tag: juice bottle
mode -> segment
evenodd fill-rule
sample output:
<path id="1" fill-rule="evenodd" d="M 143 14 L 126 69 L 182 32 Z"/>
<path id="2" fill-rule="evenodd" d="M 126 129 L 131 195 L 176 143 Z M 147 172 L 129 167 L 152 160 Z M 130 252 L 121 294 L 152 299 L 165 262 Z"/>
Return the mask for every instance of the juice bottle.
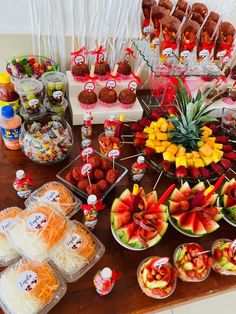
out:
<path id="1" fill-rule="evenodd" d="M 145 158 L 143 156 L 139 156 L 134 164 L 132 165 L 131 170 L 131 179 L 136 182 L 137 182 L 141 181 L 146 171 L 147 165 L 145 162 Z"/>
<path id="2" fill-rule="evenodd" d="M 9 105 L 7 106 L 2 107 L 1 114 L 1 119 L 0 123 L 2 136 L 4 143 L 7 148 L 11 150 L 17 150 L 21 148 L 19 141 L 19 137 L 21 126 L 22 121 L 20 117 L 14 113 L 14 110 L 12 106 Z"/>
<path id="3" fill-rule="evenodd" d="M 12 105 L 15 111 L 16 111 L 20 108 L 19 99 L 19 95 L 15 92 L 14 87 L 10 79 L 10 75 L 6 72 L 2 72 L 1 74 L 0 72 L 0 107 L 2 107 L 8 105 Z"/>
<path id="4" fill-rule="evenodd" d="M 114 286 L 114 282 L 112 279 L 112 271 L 110 268 L 106 267 L 105 267 L 96 274 L 94 278 L 94 282 L 95 288 L 98 294 L 101 296 L 108 295 L 106 294 L 110 293 Z"/>

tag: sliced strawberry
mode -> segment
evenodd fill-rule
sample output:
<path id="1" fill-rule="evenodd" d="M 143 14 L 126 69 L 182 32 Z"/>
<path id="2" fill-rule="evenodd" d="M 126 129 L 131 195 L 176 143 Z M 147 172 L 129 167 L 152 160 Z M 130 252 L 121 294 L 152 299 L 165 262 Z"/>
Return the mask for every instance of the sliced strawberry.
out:
<path id="1" fill-rule="evenodd" d="M 201 178 L 202 177 L 206 178 L 210 176 L 210 174 L 211 174 L 209 170 L 204 167 L 201 167 L 197 169 L 200 171 Z"/>
<path id="2" fill-rule="evenodd" d="M 141 126 L 137 123 L 133 123 L 130 128 L 131 128 L 132 131 L 137 132 L 141 131 L 145 128 Z"/>
<path id="3" fill-rule="evenodd" d="M 189 167 L 190 174 L 192 178 L 196 178 L 200 177 L 200 172 L 196 167 L 192 166 Z"/>
<path id="4" fill-rule="evenodd" d="M 227 159 L 232 160 L 232 161 L 236 159 L 236 152 L 231 152 L 227 153 L 224 153 L 223 157 Z"/>
<path id="5" fill-rule="evenodd" d="M 217 136 L 215 141 L 216 143 L 227 144 L 228 142 L 228 138 L 225 136 Z"/>
<path id="6" fill-rule="evenodd" d="M 233 150 L 233 149 L 232 145 L 228 145 L 230 144 L 226 145 L 223 145 L 223 151 L 227 153 L 230 152 L 234 151 Z"/>
<path id="7" fill-rule="evenodd" d="M 220 165 L 215 163 L 216 162 L 211 162 L 210 166 L 214 173 L 215 172 L 217 174 L 219 174 L 223 172 L 224 172 L 224 170 Z"/>
<path id="8" fill-rule="evenodd" d="M 219 249 L 215 249 L 213 254 L 216 261 L 219 262 L 220 262 L 223 256 L 223 252 Z"/>
<path id="9" fill-rule="evenodd" d="M 169 161 L 163 160 L 159 165 L 160 170 L 167 172 L 169 171 L 171 164 Z"/>
<path id="10" fill-rule="evenodd" d="M 186 178 L 188 176 L 188 172 L 186 168 L 184 166 L 180 166 L 176 169 L 175 173 L 177 178 Z"/>
<path id="11" fill-rule="evenodd" d="M 222 158 L 220 161 L 220 165 L 226 170 L 228 170 L 230 167 L 231 169 L 232 163 L 229 159 Z"/>
<path id="12" fill-rule="evenodd" d="M 144 118 L 139 121 L 139 125 L 143 127 L 150 126 L 150 125 L 152 121 L 150 120 L 146 117 Z"/>
<path id="13" fill-rule="evenodd" d="M 151 148 L 147 147 L 145 147 L 144 150 L 145 155 L 147 158 L 153 156 L 151 155 L 155 154 L 155 150 Z"/>
<path id="14" fill-rule="evenodd" d="M 134 142 L 134 146 L 136 147 L 140 147 L 145 145 L 145 140 L 143 139 L 135 138 Z"/>
<path id="15" fill-rule="evenodd" d="M 141 132 L 137 132 L 135 135 L 136 138 L 143 139 L 147 139 L 148 138 L 148 134 L 146 133 Z"/>
<path id="16" fill-rule="evenodd" d="M 213 134 L 217 133 L 217 125 L 212 123 L 212 125 L 211 123 L 208 127 L 212 130 Z"/>

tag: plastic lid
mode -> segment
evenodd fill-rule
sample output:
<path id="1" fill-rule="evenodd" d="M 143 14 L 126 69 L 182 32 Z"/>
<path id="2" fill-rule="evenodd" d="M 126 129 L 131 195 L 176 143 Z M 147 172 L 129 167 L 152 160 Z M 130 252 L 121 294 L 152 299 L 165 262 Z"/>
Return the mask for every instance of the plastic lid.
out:
<path id="1" fill-rule="evenodd" d="M 87 201 L 87 203 L 91 205 L 96 204 L 97 200 L 97 196 L 92 194 L 93 195 L 89 195 Z"/>
<path id="2" fill-rule="evenodd" d="M 6 106 L 2 107 L 1 113 L 3 118 L 8 119 L 12 118 L 14 115 L 14 111 L 13 107 L 9 105 L 10 106 Z"/>
<path id="3" fill-rule="evenodd" d="M 137 158 L 137 162 L 140 163 L 144 163 L 145 159 L 143 156 L 140 156 Z"/>
<path id="4" fill-rule="evenodd" d="M 89 113 L 85 113 L 84 116 L 84 120 L 90 120 L 91 119 L 91 115 Z"/>
<path id="5" fill-rule="evenodd" d="M 107 280 L 111 278 L 112 276 L 112 270 L 110 268 L 106 267 L 103 269 L 102 268 L 101 274 L 100 272 L 102 279 Z"/>
<path id="6" fill-rule="evenodd" d="M 16 173 L 16 178 L 21 180 L 21 179 L 25 178 L 25 172 L 22 170 L 18 170 Z"/>
<path id="7" fill-rule="evenodd" d="M 5 72 L 1 72 L 3 73 L 0 73 L 0 83 L 5 84 L 7 84 L 11 82 L 9 73 Z"/>
<path id="8" fill-rule="evenodd" d="M 39 81 L 35 79 L 31 78 L 25 78 L 27 79 L 22 79 L 17 81 L 15 84 L 15 88 L 16 92 L 26 94 L 37 93 L 42 91 L 43 90 L 43 86 L 42 82 Z"/>
<path id="9" fill-rule="evenodd" d="M 113 114 L 109 116 L 109 120 L 112 121 L 114 121 L 116 118 L 115 114 Z"/>
<path id="10" fill-rule="evenodd" d="M 65 83 L 67 82 L 67 76 L 63 73 L 62 72 L 50 71 L 51 72 L 47 72 L 42 75 L 42 81 L 45 83 L 43 84 L 51 82 L 56 83 L 60 83 L 58 82 Z"/>

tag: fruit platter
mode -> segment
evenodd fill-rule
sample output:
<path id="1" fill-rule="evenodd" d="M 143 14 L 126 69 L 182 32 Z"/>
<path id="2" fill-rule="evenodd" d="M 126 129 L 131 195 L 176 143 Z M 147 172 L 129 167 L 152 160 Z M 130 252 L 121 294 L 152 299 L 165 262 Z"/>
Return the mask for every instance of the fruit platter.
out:
<path id="1" fill-rule="evenodd" d="M 235 227 L 236 227 L 236 182 L 234 178 L 224 184 L 221 190 L 220 195 L 220 203 L 223 208 L 224 215 L 224 219 L 229 223 Z"/>
<path id="2" fill-rule="evenodd" d="M 148 296 L 157 299 L 163 299 L 169 297 L 174 291 L 176 287 L 177 277 L 177 273 L 175 268 L 169 263 L 169 259 L 165 257 L 148 257 L 140 263 L 137 273 L 138 282 L 143 292 Z"/>
<path id="3" fill-rule="evenodd" d="M 168 218 L 168 212 L 167 207 L 163 204 L 159 205 L 156 191 L 145 194 L 144 190 L 135 183 L 132 193 L 128 188 L 119 196 L 121 197 L 115 199 L 112 205 L 110 217 L 112 234 L 119 244 L 128 249 L 133 250 L 144 250 L 157 244 L 162 238 L 167 230 L 168 224 L 167 222 Z"/>
<path id="4" fill-rule="evenodd" d="M 207 188 L 204 182 L 200 182 L 191 188 L 187 181 L 179 189 L 175 188 L 175 189 L 170 196 L 169 201 L 168 208 L 170 217 L 169 218 L 170 223 L 180 232 L 185 235 L 193 237 L 200 237 L 204 235 L 212 232 L 218 229 L 219 227 L 218 221 L 223 217 L 222 207 L 217 206 L 218 193 L 213 193 L 212 186 Z"/>
<path id="5" fill-rule="evenodd" d="M 204 280 L 209 276 L 211 269 L 212 262 L 212 258 L 207 256 L 207 255 L 203 248 L 199 244 L 195 243 L 186 243 L 177 247 L 174 253 L 174 264 L 178 271 L 178 276 L 182 281 L 187 282 L 200 282 Z"/>
<path id="6" fill-rule="evenodd" d="M 212 269 L 222 275 L 236 275 L 236 251 L 235 247 L 236 241 L 232 241 L 228 239 L 218 239 L 213 243 L 212 250 L 212 254 L 214 261 L 213 266 L 212 264 Z"/>
<path id="7" fill-rule="evenodd" d="M 199 90 L 196 97 L 192 98 L 180 78 L 176 90 L 176 105 L 170 107 L 167 115 L 156 110 L 151 114 L 150 118 L 145 118 L 140 121 L 131 125 L 131 129 L 134 133 L 134 145 L 138 152 L 144 154 L 152 167 L 156 170 L 165 174 L 173 179 L 193 181 L 214 181 L 223 173 L 227 172 L 236 156 L 232 146 L 228 144 L 228 138 L 220 133 L 216 123 L 218 122 L 211 114 L 211 110 L 205 101 L 210 91 L 209 89 L 204 95 Z"/>

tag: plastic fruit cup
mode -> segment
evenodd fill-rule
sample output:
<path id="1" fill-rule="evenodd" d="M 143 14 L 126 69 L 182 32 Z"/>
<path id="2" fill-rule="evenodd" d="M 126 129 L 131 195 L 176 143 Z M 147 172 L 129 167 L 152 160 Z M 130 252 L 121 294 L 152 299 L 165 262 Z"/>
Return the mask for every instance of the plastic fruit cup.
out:
<path id="1" fill-rule="evenodd" d="M 48 72 L 43 74 L 42 76 L 42 80 L 45 87 L 45 93 L 51 104 L 57 105 L 62 103 L 63 99 L 64 99 L 67 81 L 67 77 L 64 73 L 52 71 L 53 72 Z"/>
<path id="2" fill-rule="evenodd" d="M 211 269 L 211 267 L 207 265 L 206 267 L 206 271 L 207 270 L 205 274 L 202 278 L 197 279 L 190 278 L 192 277 L 187 276 L 186 272 L 180 266 L 177 261 L 177 256 L 180 250 L 181 249 L 185 247 L 187 245 L 196 244 L 194 243 L 185 243 L 180 245 L 175 249 L 173 257 L 174 264 L 176 268 L 178 271 L 178 276 L 182 281 L 187 282 L 201 282 L 205 280 L 209 276 Z M 206 253 L 205 255 L 207 255 Z"/>
<path id="3" fill-rule="evenodd" d="M 234 271 L 225 268 L 219 263 L 221 262 L 217 262 L 214 256 L 215 256 L 215 249 L 216 249 L 220 246 L 228 242 L 231 242 L 232 244 L 232 240 L 223 238 L 222 238 L 215 241 L 212 246 L 212 257 L 213 255 L 214 264 L 212 265 L 212 269 L 218 273 L 222 275 L 226 275 L 227 276 L 232 275 L 236 276 L 236 270 Z M 235 268 L 236 266 L 236 261 L 235 263 Z"/>
<path id="4" fill-rule="evenodd" d="M 114 136 L 105 136 L 105 132 L 104 132 L 99 135 L 98 140 L 100 146 L 100 150 L 101 154 L 105 155 L 107 156 L 110 151 L 114 150 L 118 150 L 120 153 L 121 156 L 121 147 L 123 146 L 124 142 L 123 138 L 119 139 L 119 143 L 117 144 L 114 143 L 108 146 L 103 143 L 102 138 L 107 138 L 108 140 L 114 138 Z M 120 157 L 118 156 L 116 159 L 117 159 Z"/>
<path id="5" fill-rule="evenodd" d="M 64 98 L 61 104 L 57 104 L 57 105 L 52 104 L 48 98 L 45 98 L 44 103 L 44 105 L 49 113 L 54 113 L 58 115 L 63 116 L 65 115 L 65 112 L 68 106 L 68 101 Z"/>
<path id="6" fill-rule="evenodd" d="M 177 282 L 177 278 L 174 278 L 173 286 L 172 287 L 169 293 L 164 296 L 158 295 L 159 294 L 154 294 L 150 291 L 152 290 L 144 286 L 143 280 L 141 278 L 141 272 L 143 264 L 150 260 L 151 259 L 156 257 L 158 256 L 151 256 L 146 258 L 139 264 L 137 272 L 137 279 L 140 287 L 143 292 L 148 296 L 155 299 L 164 299 L 172 295 L 176 288 Z M 168 261 L 168 265 L 171 267 L 172 270 L 172 266 Z M 173 278 L 171 277 L 170 281 L 172 281 Z M 160 290 L 162 290 L 161 288 Z"/>
<path id="7" fill-rule="evenodd" d="M 39 81 L 35 79 L 29 78 L 28 79 L 24 79 L 18 80 L 15 84 L 15 89 L 18 94 L 19 94 L 21 103 L 24 107 L 26 110 L 28 114 L 37 113 L 39 110 L 40 105 L 42 105 L 43 95 L 43 84 Z"/>
<path id="8" fill-rule="evenodd" d="M 24 120 L 26 120 L 30 117 L 32 119 L 34 119 L 43 118 L 43 117 L 47 112 L 46 108 L 44 107 L 46 106 L 41 105 L 36 113 L 29 114 L 26 109 L 22 106 L 20 109 L 20 112 L 19 112 L 21 116 Z"/>

